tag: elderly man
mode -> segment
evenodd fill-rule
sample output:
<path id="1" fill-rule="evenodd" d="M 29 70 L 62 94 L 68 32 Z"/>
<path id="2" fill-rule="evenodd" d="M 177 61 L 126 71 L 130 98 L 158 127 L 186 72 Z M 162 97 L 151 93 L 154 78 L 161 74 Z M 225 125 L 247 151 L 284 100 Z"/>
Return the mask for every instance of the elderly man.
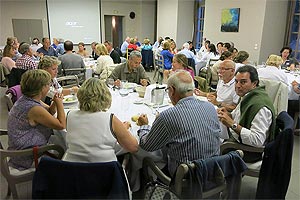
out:
<path id="1" fill-rule="evenodd" d="M 182 70 L 174 73 L 169 78 L 167 82 L 167 88 L 168 94 L 174 107 L 168 109 L 159 114 L 150 130 L 148 123 L 147 115 L 141 115 L 138 120 L 138 122 L 141 126 L 138 132 L 140 139 L 140 147 L 147 151 L 154 151 L 160 149 L 167 151 L 168 163 L 168 171 L 172 176 L 180 163 L 188 163 L 197 159 L 203 159 L 214 156 L 219 154 L 220 141 L 219 137 L 220 131 L 220 127 L 216 111 L 213 105 L 207 102 L 198 100 L 193 96 L 194 87 L 194 83 L 192 78 L 188 72 Z"/>
<path id="2" fill-rule="evenodd" d="M 57 53 L 53 47 L 52 47 L 50 43 L 50 39 L 46 37 L 42 39 L 42 41 L 43 47 L 39 48 L 37 51 L 40 55 L 40 57 L 43 57 L 45 55 L 51 56 L 55 56 L 58 57 Z"/>
<path id="3" fill-rule="evenodd" d="M 37 69 L 37 65 L 33 59 L 33 55 L 34 53 L 32 49 L 31 49 L 29 44 L 27 43 L 22 43 L 19 48 L 19 52 L 23 55 L 19 58 L 18 58 L 15 64 L 17 68 L 28 70 Z"/>
<path id="4" fill-rule="evenodd" d="M 218 109 L 218 115 L 220 120 L 225 126 L 229 128 L 231 137 L 233 139 L 237 142 L 256 147 L 261 147 L 267 142 L 273 140 L 275 137 L 275 113 L 273 104 L 271 100 L 265 91 L 263 87 L 259 87 L 259 82 L 257 70 L 253 67 L 248 65 L 246 65 L 239 68 L 236 73 L 235 78 L 235 88 L 237 95 L 241 97 L 241 100 L 235 109 L 230 115 L 225 108 Z M 225 128 L 221 131 L 226 131 L 227 133 L 227 128 Z"/>
<path id="5" fill-rule="evenodd" d="M 104 44 L 106 46 L 107 50 L 108 51 L 110 56 L 113 60 L 114 64 L 122 63 L 121 62 L 121 61 L 119 53 L 115 50 L 114 49 L 112 45 L 114 45 L 109 41 L 105 41 Z"/>
<path id="6" fill-rule="evenodd" d="M 128 61 L 117 66 L 115 68 L 110 76 L 111 79 L 112 77 L 115 81 L 115 85 L 119 87 L 121 85 L 121 81 L 119 80 L 125 80 L 145 86 L 149 85 L 150 81 L 149 77 L 146 74 L 145 70 L 141 64 L 142 58 L 142 54 L 138 51 L 132 51 L 130 54 Z"/>
<path id="7" fill-rule="evenodd" d="M 195 63 L 198 63 L 199 61 L 193 52 L 189 50 L 189 43 L 184 43 L 182 47 L 182 50 L 177 53 L 180 54 L 184 54 L 187 58 L 191 58 L 194 59 Z"/>
<path id="8" fill-rule="evenodd" d="M 126 53 L 129 44 L 130 42 L 130 37 L 127 36 L 124 42 L 122 43 L 121 48 L 122 49 L 120 49 L 123 55 L 124 56 L 125 56 L 127 52 Z"/>
<path id="9" fill-rule="evenodd" d="M 72 52 L 73 50 L 73 42 L 68 40 L 64 42 L 64 44 L 65 54 L 63 55 L 58 58 L 61 62 L 61 65 L 60 65 L 62 69 L 82 68 L 85 68 L 85 65 L 81 56 Z M 64 74 L 66 75 L 77 75 L 81 72 L 75 71 L 77 72 L 70 72 Z"/>
<path id="10" fill-rule="evenodd" d="M 203 92 L 198 89 L 195 90 L 195 94 L 199 96 L 206 96 L 208 100 L 209 101 L 215 105 L 219 107 L 225 107 L 227 111 L 231 112 L 236 106 L 239 100 L 239 96 L 236 94 L 235 89 L 235 79 L 234 75 L 235 71 L 235 63 L 231 60 L 226 60 L 222 62 L 221 62 L 219 70 L 219 80 L 217 86 L 216 92 L 208 93 Z"/>

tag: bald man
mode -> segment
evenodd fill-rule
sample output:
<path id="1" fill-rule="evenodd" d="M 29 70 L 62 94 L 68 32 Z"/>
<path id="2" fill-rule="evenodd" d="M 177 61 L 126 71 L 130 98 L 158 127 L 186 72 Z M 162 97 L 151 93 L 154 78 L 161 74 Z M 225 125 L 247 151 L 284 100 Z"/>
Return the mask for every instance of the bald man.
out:
<path id="1" fill-rule="evenodd" d="M 138 121 L 141 126 L 138 132 L 140 139 L 140 147 L 147 151 L 154 151 L 162 148 L 167 153 L 168 161 L 168 170 L 170 175 L 174 175 L 178 165 L 199 159 L 203 159 L 214 156 L 219 154 L 220 138 L 219 140 L 220 128 L 216 111 L 213 105 L 208 102 L 198 100 L 193 96 L 194 86 L 193 80 L 188 71 L 178 71 L 171 75 L 168 80 L 166 89 L 174 107 L 168 109 L 159 114 L 159 115 L 155 120 L 151 128 L 148 124 L 148 119 L 146 115 L 141 115 L 138 120 Z"/>

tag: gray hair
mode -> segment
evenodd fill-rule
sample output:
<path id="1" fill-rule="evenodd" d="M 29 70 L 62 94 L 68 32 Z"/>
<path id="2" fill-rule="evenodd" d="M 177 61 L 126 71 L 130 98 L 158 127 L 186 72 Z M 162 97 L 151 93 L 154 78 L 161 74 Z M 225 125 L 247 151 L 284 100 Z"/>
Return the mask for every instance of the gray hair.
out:
<path id="1" fill-rule="evenodd" d="M 141 58 L 142 56 L 140 52 L 138 51 L 132 51 L 129 56 L 130 59 L 134 57 L 138 57 Z"/>
<path id="2" fill-rule="evenodd" d="M 24 54 L 29 51 L 30 47 L 31 46 L 27 43 L 22 43 L 24 44 L 21 44 L 19 48 L 19 52 L 22 54 Z"/>
<path id="3" fill-rule="evenodd" d="M 187 42 L 183 44 L 183 48 L 188 49 L 189 49 L 189 44 Z"/>
<path id="4" fill-rule="evenodd" d="M 174 87 L 181 96 L 185 95 L 185 94 L 194 90 L 194 83 L 190 73 L 184 70 L 178 70 L 178 71 L 174 73 L 168 78 L 167 83 L 168 87 Z"/>

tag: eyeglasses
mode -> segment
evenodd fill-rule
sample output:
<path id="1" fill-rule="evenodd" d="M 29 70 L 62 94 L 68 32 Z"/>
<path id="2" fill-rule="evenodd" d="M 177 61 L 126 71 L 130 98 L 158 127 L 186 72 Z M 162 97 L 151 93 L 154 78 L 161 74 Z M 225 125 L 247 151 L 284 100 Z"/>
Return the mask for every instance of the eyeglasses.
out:
<path id="1" fill-rule="evenodd" d="M 235 68 L 219 68 L 220 71 L 229 70 L 233 69 Z"/>
<path id="2" fill-rule="evenodd" d="M 165 92 L 168 92 L 171 87 L 170 85 L 169 87 L 165 88 Z"/>

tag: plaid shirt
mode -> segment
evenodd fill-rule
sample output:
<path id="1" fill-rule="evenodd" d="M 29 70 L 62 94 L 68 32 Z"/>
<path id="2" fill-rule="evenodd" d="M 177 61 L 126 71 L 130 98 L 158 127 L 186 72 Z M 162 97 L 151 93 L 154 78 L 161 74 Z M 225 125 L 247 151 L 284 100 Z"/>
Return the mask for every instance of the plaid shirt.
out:
<path id="1" fill-rule="evenodd" d="M 19 59 L 18 58 L 15 64 L 17 68 L 28 70 L 35 69 L 37 69 L 37 65 L 31 56 L 30 56 L 26 54 L 22 55 Z"/>

